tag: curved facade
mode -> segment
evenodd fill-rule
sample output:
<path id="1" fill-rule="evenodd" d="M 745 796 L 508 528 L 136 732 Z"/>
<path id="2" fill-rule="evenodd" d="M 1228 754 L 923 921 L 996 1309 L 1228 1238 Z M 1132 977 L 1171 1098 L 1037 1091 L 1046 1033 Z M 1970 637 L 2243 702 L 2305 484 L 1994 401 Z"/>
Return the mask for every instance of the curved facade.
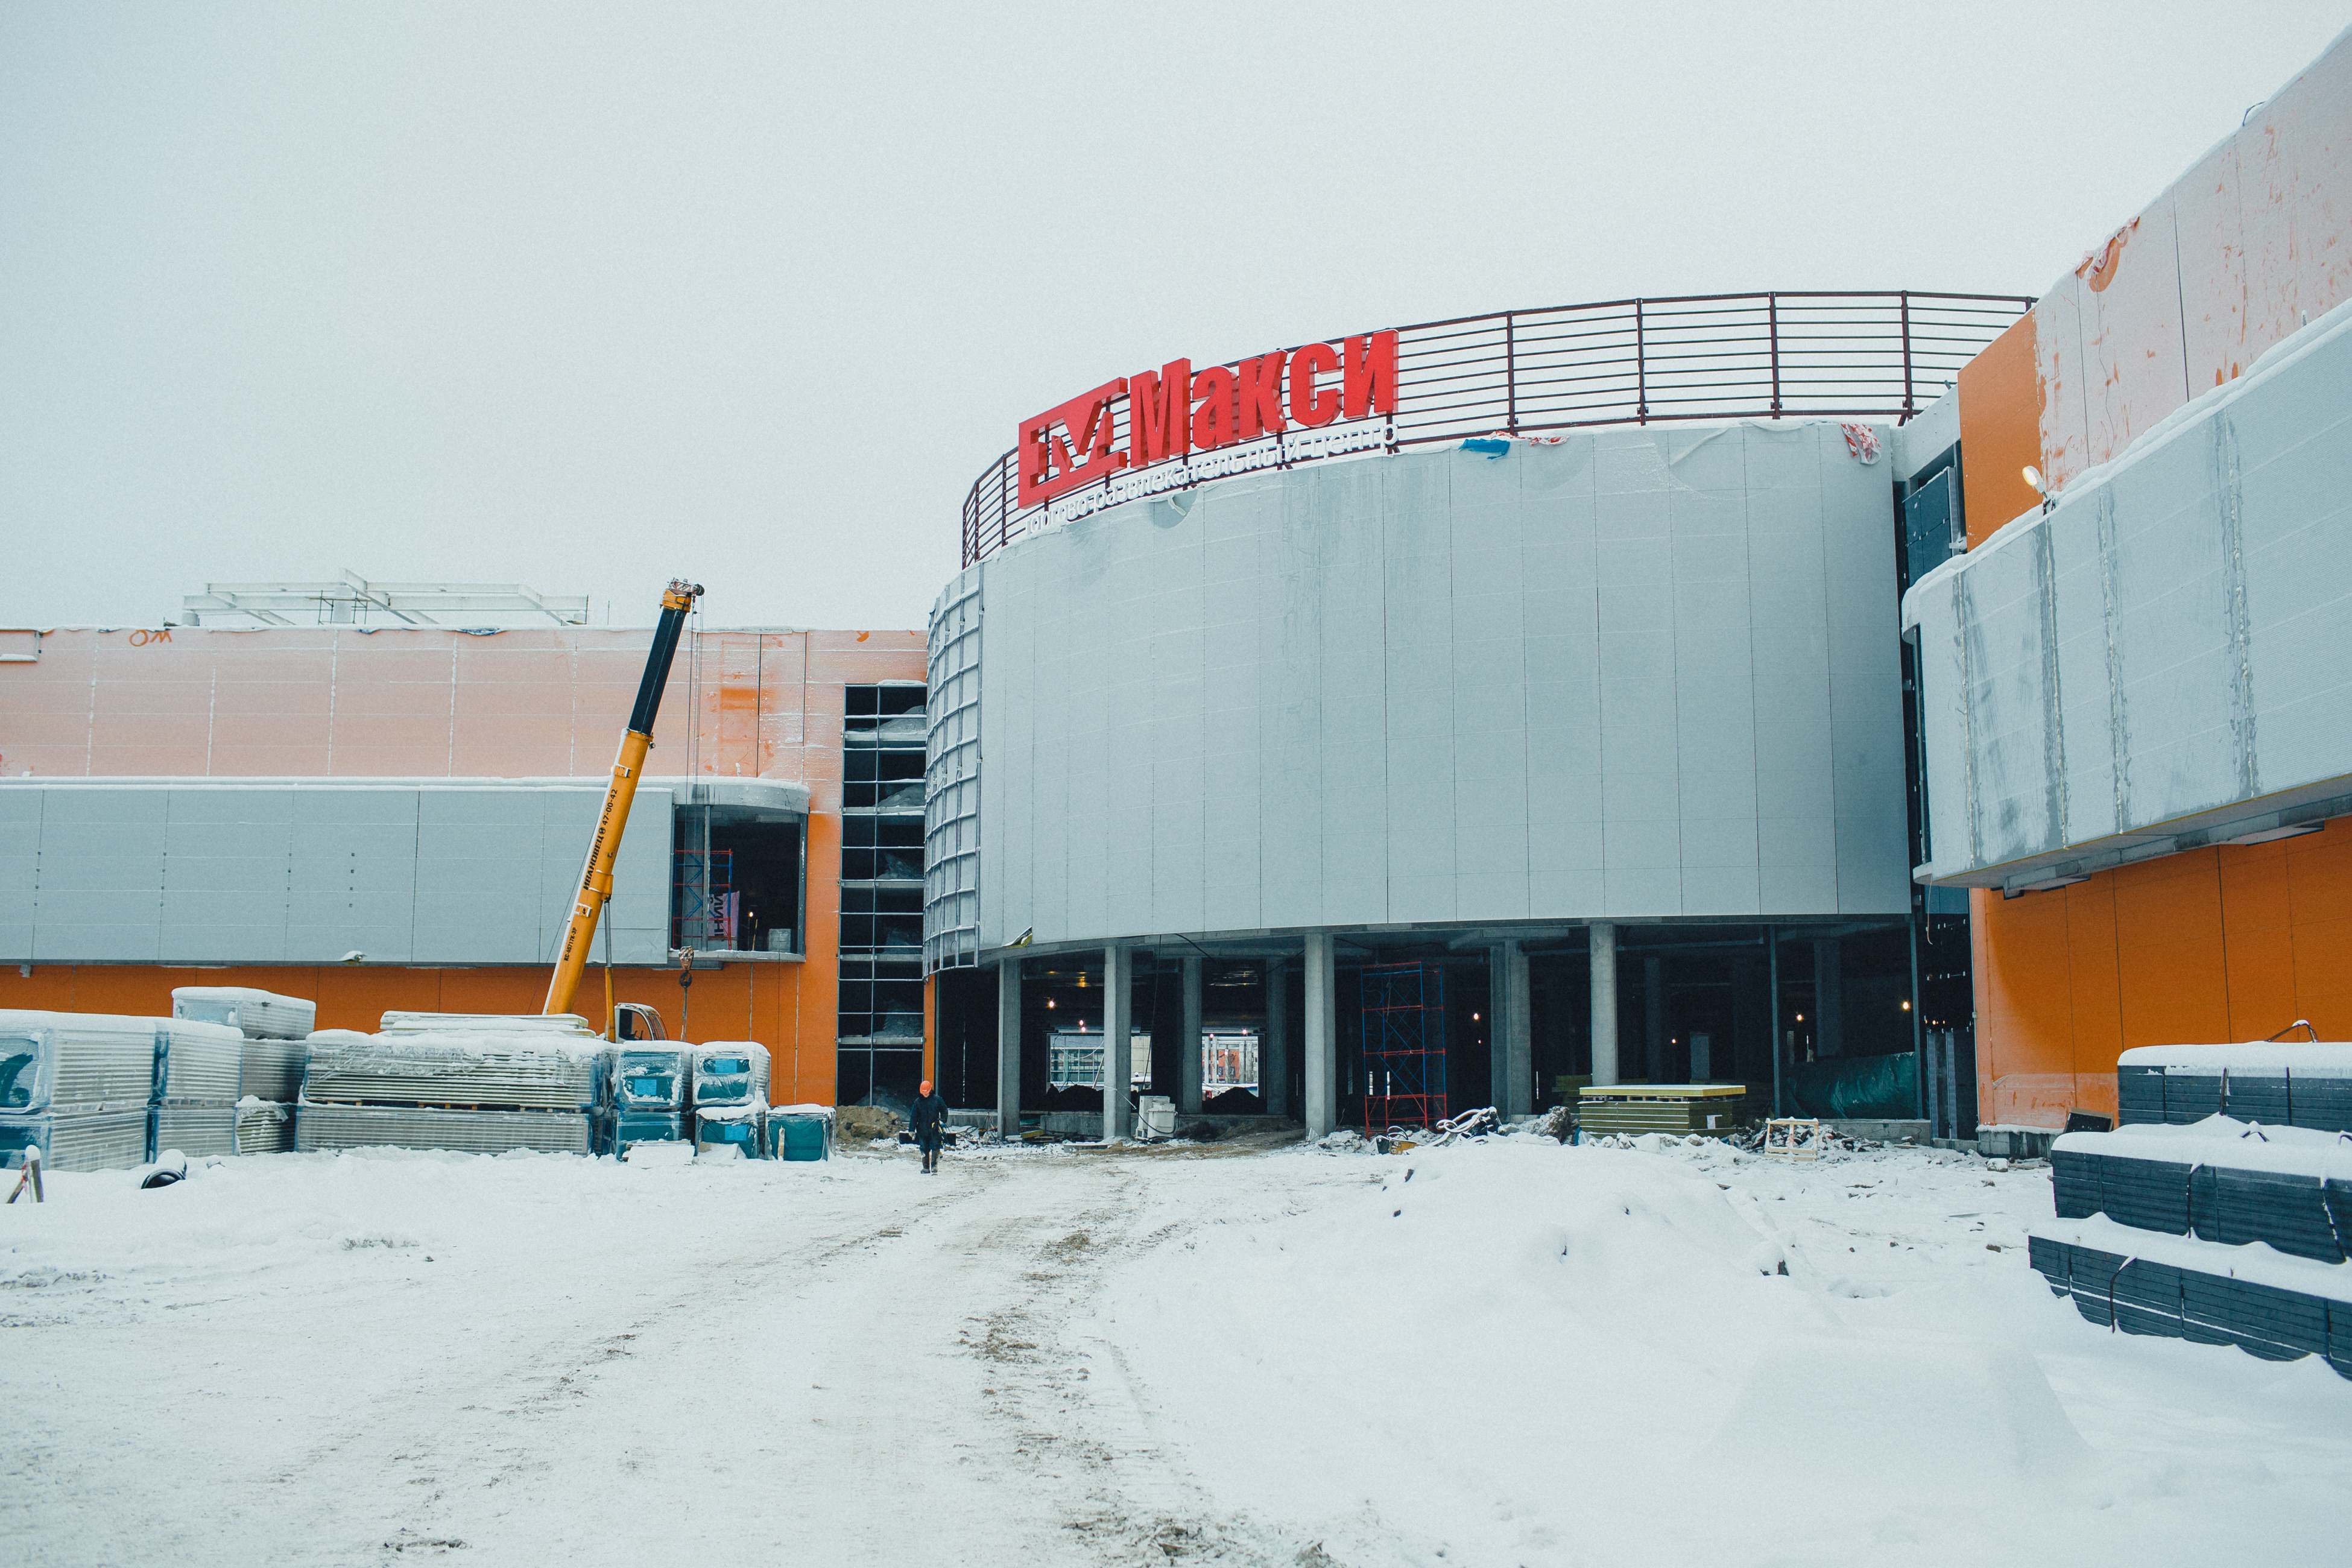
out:
<path id="1" fill-rule="evenodd" d="M 934 737 L 930 859 L 932 967 L 966 963 L 1027 933 L 1035 947 L 1326 931 L 1907 915 L 1910 906 L 1895 555 L 1887 467 L 1867 465 L 1835 424 L 1754 422 L 1713 428 L 1622 429 L 1301 467 L 1117 506 L 1021 541 L 964 573 L 941 598 L 932 635 L 934 689 L 976 676 L 977 736 Z"/>

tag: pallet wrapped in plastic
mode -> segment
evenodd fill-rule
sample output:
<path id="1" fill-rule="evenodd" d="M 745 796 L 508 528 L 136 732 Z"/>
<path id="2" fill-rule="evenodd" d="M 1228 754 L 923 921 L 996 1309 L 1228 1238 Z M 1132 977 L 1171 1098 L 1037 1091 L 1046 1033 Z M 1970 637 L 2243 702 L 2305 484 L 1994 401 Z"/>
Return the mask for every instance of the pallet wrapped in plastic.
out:
<path id="1" fill-rule="evenodd" d="M 688 1047 L 632 1046 L 618 1048 L 612 1074 L 612 1102 L 617 1111 L 627 1112 L 680 1111 L 686 1107 L 692 1069 Z"/>
<path id="2" fill-rule="evenodd" d="M 253 988 L 190 986 L 175 988 L 173 993 L 173 1016 L 177 1018 L 222 1024 L 237 1030 L 249 1038 L 301 1042 L 316 1026 L 316 1004 L 309 1000 L 280 995 Z"/>
<path id="3" fill-rule="evenodd" d="M 445 1028 L 391 1030 L 373 1036 L 341 1030 L 318 1031 L 309 1038 L 302 1102 L 430 1107 L 455 1110 L 537 1110 L 588 1112 L 599 1109 L 611 1049 L 593 1033 L 500 1026 L 508 1020 Z"/>
<path id="4" fill-rule="evenodd" d="M 683 1112 L 673 1110 L 625 1110 L 613 1112 L 607 1119 L 601 1151 L 625 1159 L 630 1148 L 641 1142 L 683 1142 L 687 1134 L 686 1118 Z"/>
<path id="5" fill-rule="evenodd" d="M 243 1098 L 254 1098 L 268 1102 L 291 1104 L 299 1096 L 308 1050 L 306 1040 L 259 1039 L 247 1037 L 243 1043 L 243 1061 L 240 1083 Z"/>
<path id="6" fill-rule="evenodd" d="M 237 1109 L 235 1105 L 184 1105 L 163 1104 L 153 1109 L 146 1157 L 152 1161 L 166 1151 L 176 1151 L 188 1157 L 231 1156 L 238 1153 Z"/>
<path id="7" fill-rule="evenodd" d="M 590 1118 L 585 1113 L 546 1110 L 480 1110 L 314 1103 L 307 1100 L 297 1108 L 294 1147 L 304 1152 L 383 1147 L 484 1153 L 525 1150 L 587 1155 L 591 1151 Z"/>
<path id="8" fill-rule="evenodd" d="M 153 1027 L 153 1100 L 160 1104 L 232 1106 L 244 1094 L 241 1082 L 246 1040 L 240 1032 L 225 1025 L 173 1018 L 155 1021 Z"/>
<path id="9" fill-rule="evenodd" d="M 29 1113 L 0 1113 L 0 1168 L 14 1169 L 22 1164 L 27 1145 L 40 1147 L 44 1167 L 54 1171 L 84 1172 L 136 1167 L 148 1158 L 149 1109 L 144 1107 L 79 1111 L 54 1110 Z"/>
<path id="10" fill-rule="evenodd" d="M 139 1110 L 142 1116 L 155 1088 L 157 1020 L 152 1017 L 34 1010 L 0 1010 L 0 1112 L 37 1112 L 54 1110 L 77 1113 Z"/>
<path id="11" fill-rule="evenodd" d="M 834 1139 L 834 1112 L 831 1107 L 816 1104 L 801 1104 L 771 1108 L 765 1120 L 767 1157 L 785 1161 L 818 1161 L 829 1159 Z"/>
<path id="12" fill-rule="evenodd" d="M 235 1108 L 236 1152 L 247 1155 L 291 1152 L 294 1148 L 295 1108 L 291 1103 L 271 1101 L 247 1097 Z"/>
<path id="13" fill-rule="evenodd" d="M 714 1042 L 692 1047 L 694 1106 L 765 1106 L 770 1094 L 770 1054 L 765 1047 L 756 1042 Z"/>
<path id="14" fill-rule="evenodd" d="M 764 1105 L 740 1106 L 698 1107 L 691 1112 L 697 1154 L 730 1152 L 744 1158 L 764 1157 Z"/>

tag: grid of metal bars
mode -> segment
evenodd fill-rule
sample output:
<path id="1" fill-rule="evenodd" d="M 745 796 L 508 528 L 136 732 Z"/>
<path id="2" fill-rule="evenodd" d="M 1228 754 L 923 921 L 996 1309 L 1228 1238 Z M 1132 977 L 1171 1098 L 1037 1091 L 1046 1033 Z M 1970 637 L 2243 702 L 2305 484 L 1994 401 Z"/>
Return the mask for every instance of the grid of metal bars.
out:
<path id="1" fill-rule="evenodd" d="M 1340 423 L 1189 455 L 1141 470 L 1119 471 L 1045 504 L 1018 507 L 1014 453 L 1009 451 L 975 480 L 962 509 L 962 561 L 966 567 L 1029 532 L 1137 496 L 1160 493 L 1220 477 L 1371 449 L 1391 451 L 1487 435 L 1527 436 L 1600 426 L 1780 417 L 1906 420 L 1942 395 L 1963 365 L 2032 306 L 2032 298 L 1904 291 L 1778 292 L 1624 300 L 1450 319 L 1399 328 L 1397 409 L 1370 429 Z M 1112 400 L 1113 449 L 1128 447 L 1127 399 Z"/>
<path id="2" fill-rule="evenodd" d="M 1363 1035 L 1361 1053 L 1364 1074 L 1364 1124 L 1368 1133 L 1376 1134 L 1390 1127 L 1423 1130 L 1451 1115 L 1446 1068 L 1444 977 L 1441 965 L 1410 962 L 1364 967 L 1360 975 Z"/>

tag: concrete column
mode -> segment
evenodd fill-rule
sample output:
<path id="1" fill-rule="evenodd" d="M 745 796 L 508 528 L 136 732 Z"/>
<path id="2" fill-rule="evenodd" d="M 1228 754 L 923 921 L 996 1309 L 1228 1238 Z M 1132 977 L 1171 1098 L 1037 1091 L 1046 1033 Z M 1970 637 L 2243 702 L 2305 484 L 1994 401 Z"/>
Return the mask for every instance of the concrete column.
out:
<path id="1" fill-rule="evenodd" d="M 1842 965 L 1839 938 L 1824 938 L 1814 941 L 1816 1038 L 1816 1057 L 1825 1058 L 1842 1056 Z"/>
<path id="2" fill-rule="evenodd" d="M 1261 1042 L 1260 1089 L 1269 1116 L 1288 1115 L 1287 1087 L 1289 1047 L 1286 1011 L 1287 958 L 1275 958 L 1266 963 L 1265 974 L 1265 1022 Z"/>
<path id="3" fill-rule="evenodd" d="M 1323 1137 L 1337 1127 L 1336 1046 L 1334 1018 L 1335 966 L 1333 942 L 1329 932 L 1309 932 L 1305 942 L 1304 1107 L 1307 1135 L 1310 1141 Z"/>
<path id="4" fill-rule="evenodd" d="M 1644 960 L 1644 994 L 1646 1068 L 1647 1078 L 1652 1083 L 1665 1081 L 1665 1016 L 1663 960 L 1655 957 Z"/>
<path id="5" fill-rule="evenodd" d="M 1131 1071 L 1132 963 L 1130 950 L 1114 943 L 1105 949 L 1103 1138 L 1107 1141 L 1129 1137 L 1132 1131 L 1132 1117 L 1129 1096 Z"/>
<path id="6" fill-rule="evenodd" d="M 1021 960 L 1015 958 L 997 965 L 999 991 L 997 1020 L 997 1098 L 1001 1134 L 1007 1139 L 1017 1139 L 1020 1134 L 1021 1053 L 1023 1008 Z"/>
<path id="7" fill-rule="evenodd" d="M 1202 1110 L 1203 1069 L 1202 1050 L 1203 985 L 1202 960 L 1198 953 L 1189 953 L 1181 959 L 1181 1025 L 1175 1046 L 1179 1055 L 1177 1110 L 1181 1113 L 1197 1114 Z"/>
<path id="8" fill-rule="evenodd" d="M 1522 943 L 1512 940 L 1495 948 L 1496 998 L 1497 1014 L 1494 1058 L 1500 1068 L 1495 1086 L 1497 1106 L 1507 1119 L 1531 1115 L 1536 1108 L 1531 1030 L 1531 990 L 1527 959 Z"/>
<path id="9" fill-rule="evenodd" d="M 1620 1083 L 1618 1058 L 1618 1000 L 1615 930 L 1612 924 L 1596 923 L 1587 928 L 1591 960 L 1591 1079 L 1596 1087 Z"/>

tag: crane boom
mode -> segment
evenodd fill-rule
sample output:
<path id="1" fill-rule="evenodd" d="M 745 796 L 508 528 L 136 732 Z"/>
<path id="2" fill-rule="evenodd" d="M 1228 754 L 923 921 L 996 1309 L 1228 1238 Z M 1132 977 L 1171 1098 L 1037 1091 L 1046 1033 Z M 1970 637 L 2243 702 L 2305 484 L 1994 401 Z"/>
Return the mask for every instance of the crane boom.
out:
<path id="1" fill-rule="evenodd" d="M 542 1010 L 547 1016 L 570 1013 L 604 907 L 610 898 L 617 853 L 652 737 L 656 713 L 686 620 L 703 587 L 674 578 L 663 595 L 661 612 L 635 702 L 615 760 Z"/>

